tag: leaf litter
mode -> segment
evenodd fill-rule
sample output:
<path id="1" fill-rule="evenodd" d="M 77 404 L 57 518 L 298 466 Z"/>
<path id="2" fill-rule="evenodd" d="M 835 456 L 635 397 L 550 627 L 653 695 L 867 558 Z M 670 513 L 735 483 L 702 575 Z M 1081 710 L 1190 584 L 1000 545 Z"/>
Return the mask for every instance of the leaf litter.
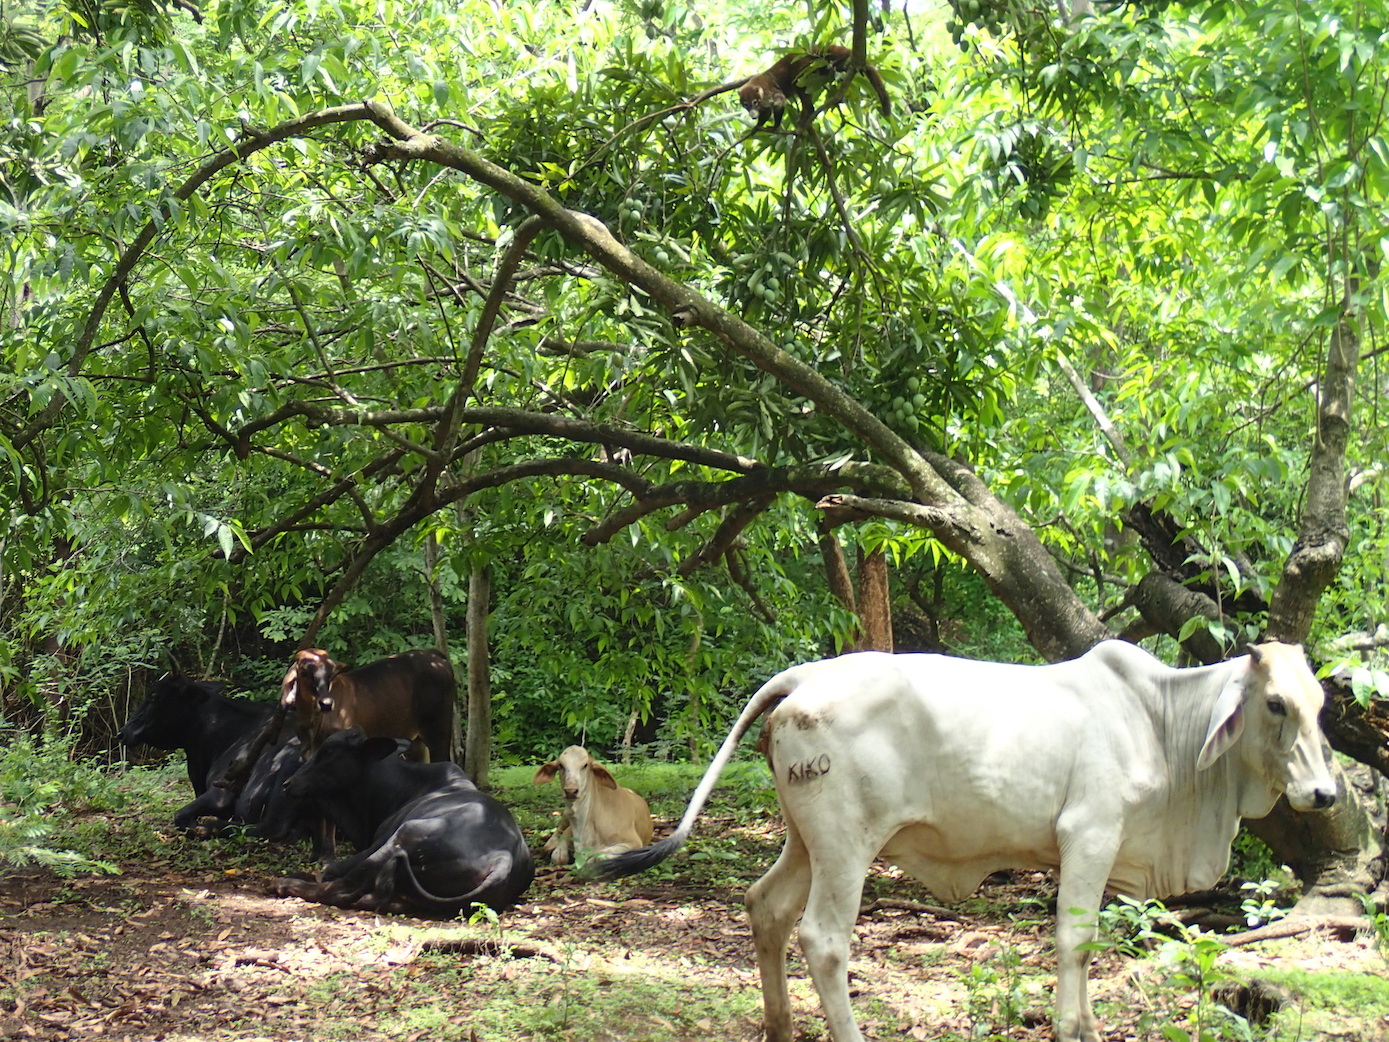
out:
<path id="1" fill-rule="evenodd" d="M 326 1038 L 516 1042 L 521 1039 L 646 1040 L 693 1038 L 750 1042 L 760 1037 L 758 982 L 739 885 L 704 886 L 678 881 L 679 865 L 663 879 L 597 884 L 545 867 L 524 902 L 493 925 L 381 916 L 266 896 L 271 873 L 180 871 L 175 853 L 168 861 L 124 866 L 124 875 L 60 879 L 43 870 L 14 871 L 0 878 L 0 1039 L 237 1040 Z M 900 1039 L 981 1038 L 1026 1042 L 1049 1040 L 1053 965 L 1050 914 L 1036 911 L 1055 896 L 1049 879 L 1038 872 L 997 877 L 982 891 L 983 901 L 948 909 L 928 904 L 930 895 L 885 869 L 869 880 L 869 893 L 893 894 L 868 903 L 857 927 L 850 982 L 861 1024 L 870 1037 Z M 514 992 L 516 1004 L 568 1001 L 564 981 L 579 975 L 611 990 L 633 983 L 651 984 L 676 998 L 673 1005 L 645 1007 L 636 991 L 630 1013 L 601 1031 L 556 1017 L 540 1031 L 483 1024 L 475 1014 L 503 991 Z M 1139 1020 L 1151 1001 L 1132 960 L 1101 951 L 1092 976 L 1098 1000 L 1112 1003 L 1104 1018 L 1109 1042 L 1162 1037 Z M 1313 936 L 1280 943 L 1277 961 L 1384 971 L 1368 940 L 1340 943 Z M 809 1039 L 824 1036 L 817 999 L 793 946 L 791 973 L 797 1025 Z M 748 997 L 742 1008 L 707 1008 L 710 991 Z M 1174 1000 L 1172 1016 L 1184 1015 L 1191 1003 Z M 431 1016 L 420 1013 L 422 992 L 432 1004 Z"/>

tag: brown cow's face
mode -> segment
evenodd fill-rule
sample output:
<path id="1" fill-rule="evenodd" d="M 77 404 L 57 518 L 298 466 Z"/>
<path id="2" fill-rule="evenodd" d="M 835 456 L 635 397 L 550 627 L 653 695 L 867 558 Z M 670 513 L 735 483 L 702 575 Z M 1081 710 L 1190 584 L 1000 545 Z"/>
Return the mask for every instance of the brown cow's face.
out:
<path id="1" fill-rule="evenodd" d="M 321 712 L 330 712 L 335 706 L 330 692 L 331 680 L 340 667 L 322 651 L 314 650 L 299 653 L 302 658 L 300 671 L 301 683 L 306 683 Z"/>
<path id="2" fill-rule="evenodd" d="M 331 679 L 342 667 L 328 657 L 327 652 L 316 649 L 298 651 L 282 684 L 282 706 L 296 705 L 301 696 L 312 701 L 323 712 L 329 712 L 335 707 L 330 691 Z"/>

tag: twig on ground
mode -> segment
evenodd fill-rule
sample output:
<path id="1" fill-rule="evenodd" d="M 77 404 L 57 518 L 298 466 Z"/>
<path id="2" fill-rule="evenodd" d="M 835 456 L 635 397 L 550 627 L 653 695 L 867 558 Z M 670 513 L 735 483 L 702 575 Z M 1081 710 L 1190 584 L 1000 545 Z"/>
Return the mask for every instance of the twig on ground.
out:
<path id="1" fill-rule="evenodd" d="M 1373 929 L 1370 922 L 1366 917 L 1324 916 L 1293 916 L 1243 933 L 1220 937 L 1222 943 L 1235 947 L 1257 943 L 1268 940 L 1290 937 L 1318 930 L 1327 930 L 1341 940 L 1350 940 L 1356 933 Z"/>
<path id="2" fill-rule="evenodd" d="M 864 916 L 883 909 L 903 910 L 929 914 L 939 918 L 958 922 L 963 921 L 961 915 L 945 907 L 922 903 L 908 900 L 889 898 L 879 898 L 860 908 L 859 915 Z"/>

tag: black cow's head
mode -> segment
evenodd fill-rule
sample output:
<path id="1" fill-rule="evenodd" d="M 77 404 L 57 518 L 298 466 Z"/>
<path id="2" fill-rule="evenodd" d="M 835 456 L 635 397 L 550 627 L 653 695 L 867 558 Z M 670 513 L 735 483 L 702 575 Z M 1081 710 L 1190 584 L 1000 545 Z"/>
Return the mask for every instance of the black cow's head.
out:
<path id="1" fill-rule="evenodd" d="M 156 681 L 141 704 L 120 729 L 117 736 L 123 745 L 132 746 L 144 744 L 163 749 L 179 749 L 190 737 L 209 700 L 217 697 L 226 685 L 221 682 L 202 681 L 171 672 Z"/>
<path id="2" fill-rule="evenodd" d="M 300 696 L 313 701 L 300 708 L 302 712 L 310 704 L 316 704 L 320 711 L 329 713 L 335 706 L 330 690 L 333 677 L 343 670 L 343 666 L 329 658 L 326 652 L 318 649 L 306 649 L 297 652 L 282 683 L 282 706 L 287 707 L 298 705 Z"/>
<path id="3" fill-rule="evenodd" d="M 286 791 L 296 798 L 328 797 L 360 785 L 363 773 L 370 764 L 392 756 L 399 757 L 411 747 L 408 740 L 385 737 L 367 737 L 360 727 L 352 727 L 329 735 L 318 749 L 284 784 Z"/>

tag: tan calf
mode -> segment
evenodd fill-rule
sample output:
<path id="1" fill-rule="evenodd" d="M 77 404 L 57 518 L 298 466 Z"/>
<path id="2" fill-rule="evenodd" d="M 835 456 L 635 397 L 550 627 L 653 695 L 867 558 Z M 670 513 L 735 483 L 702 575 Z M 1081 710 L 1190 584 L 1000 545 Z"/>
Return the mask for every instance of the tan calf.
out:
<path id="1" fill-rule="evenodd" d="M 552 864 L 560 866 L 571 863 L 575 849 L 587 855 L 613 855 L 646 846 L 652 840 L 653 826 L 647 802 L 634 791 L 618 785 L 610 772 L 580 746 L 570 746 L 555 760 L 540 766 L 534 778 L 535 784 L 544 784 L 559 775 L 565 802 L 562 825 L 545 845 L 544 852 L 550 854 Z"/>

